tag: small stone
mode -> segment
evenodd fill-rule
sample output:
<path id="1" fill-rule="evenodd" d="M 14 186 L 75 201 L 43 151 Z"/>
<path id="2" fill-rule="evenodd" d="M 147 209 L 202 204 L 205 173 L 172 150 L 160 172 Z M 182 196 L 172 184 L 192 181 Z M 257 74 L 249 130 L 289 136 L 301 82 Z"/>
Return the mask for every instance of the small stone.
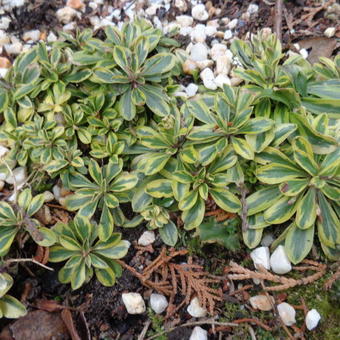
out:
<path id="1" fill-rule="evenodd" d="M 199 67 L 200 70 L 202 70 L 206 68 L 208 68 L 212 66 L 213 66 L 214 62 L 212 60 L 208 59 L 200 61 L 198 61 L 196 62 L 198 67 Z"/>
<path id="2" fill-rule="evenodd" d="M 308 311 L 307 316 L 306 314 L 305 322 L 308 329 L 308 330 L 312 330 L 317 327 L 318 324 L 321 318 L 320 314 L 319 313 L 316 309 L 311 309 L 313 310 Z"/>
<path id="3" fill-rule="evenodd" d="M 47 37 L 47 32 L 46 31 L 42 31 L 40 34 L 39 40 L 44 41 L 46 41 Z"/>
<path id="4" fill-rule="evenodd" d="M 228 26 L 228 28 L 232 30 L 235 29 L 238 23 L 238 19 L 236 18 L 234 19 L 229 22 L 227 26 Z"/>
<path id="5" fill-rule="evenodd" d="M 6 30 L 8 29 L 11 22 L 11 19 L 9 17 L 5 16 L 4 16 L 0 18 L 0 29 Z"/>
<path id="6" fill-rule="evenodd" d="M 52 32 L 50 32 L 47 37 L 47 41 L 49 42 L 53 42 L 57 41 L 57 36 Z"/>
<path id="7" fill-rule="evenodd" d="M 30 40 L 34 42 L 39 40 L 40 38 L 40 31 L 38 30 L 30 30 L 32 31 L 28 31 L 23 34 L 23 37 L 22 37 L 25 42 Z"/>
<path id="8" fill-rule="evenodd" d="M 84 7 L 84 3 L 80 0 L 67 0 L 66 6 L 70 7 L 74 9 L 80 9 Z"/>
<path id="9" fill-rule="evenodd" d="M 250 257 L 251 257 L 254 263 L 255 268 L 257 269 L 262 265 L 265 269 L 269 270 L 270 268 L 270 257 L 269 248 L 267 247 L 258 247 L 250 253 Z"/>
<path id="10" fill-rule="evenodd" d="M 71 194 L 72 192 L 68 189 L 64 187 L 61 187 L 60 192 L 61 197 L 65 197 Z"/>
<path id="11" fill-rule="evenodd" d="M 183 72 L 186 74 L 192 75 L 197 69 L 198 71 L 198 66 L 196 62 L 190 59 L 187 59 L 183 64 L 182 69 L 183 67 Z"/>
<path id="12" fill-rule="evenodd" d="M 193 45 L 190 52 L 190 56 L 193 61 L 202 61 L 207 59 L 208 55 L 208 50 L 205 44 L 201 43 L 197 43 Z"/>
<path id="13" fill-rule="evenodd" d="M 299 52 L 304 59 L 307 59 L 308 57 L 308 51 L 305 49 L 301 49 Z"/>
<path id="14" fill-rule="evenodd" d="M 266 27 L 262 29 L 262 35 L 264 39 L 268 38 L 272 33 L 272 31 L 270 27 Z"/>
<path id="15" fill-rule="evenodd" d="M 159 4 L 153 4 L 145 10 L 145 12 L 148 16 L 152 16 L 156 15 L 157 10 L 162 6 Z"/>
<path id="16" fill-rule="evenodd" d="M 223 44 L 219 43 L 213 45 L 210 51 L 211 58 L 215 61 L 216 61 L 218 57 L 225 55 L 227 50 L 227 46 Z"/>
<path id="17" fill-rule="evenodd" d="M 267 234 L 262 238 L 261 243 L 262 246 L 268 247 L 273 243 L 274 239 L 273 235 L 271 234 Z"/>
<path id="18" fill-rule="evenodd" d="M 220 75 L 217 75 L 215 79 L 215 83 L 218 87 L 223 88 L 223 85 L 231 85 L 230 78 L 226 75 L 222 74 L 218 74 Z"/>
<path id="19" fill-rule="evenodd" d="M 257 13 L 259 8 L 260 7 L 256 4 L 250 4 L 248 7 L 247 11 L 250 15 L 253 14 Z"/>
<path id="20" fill-rule="evenodd" d="M 60 186 L 56 185 L 54 185 L 52 189 L 53 193 L 54 196 L 56 200 L 59 200 L 61 197 L 61 190 Z"/>
<path id="21" fill-rule="evenodd" d="M 44 205 L 38 210 L 38 211 L 35 215 L 35 216 L 41 223 L 45 225 L 50 224 L 51 224 L 52 220 L 52 217 L 51 212 L 48 206 Z"/>
<path id="22" fill-rule="evenodd" d="M 9 149 L 8 148 L 1 145 L 0 146 L 0 158 L 3 158 L 9 151 Z M 0 59 L 0 65 L 1 63 L 2 56 Z M 0 66 L 0 67 L 4 67 L 5 66 Z M 5 57 L 4 59 L 6 59 Z"/>
<path id="23" fill-rule="evenodd" d="M 9 44 L 10 43 L 10 39 L 8 35 L 4 31 L 0 29 L 0 46 L 2 46 L 6 44 Z"/>
<path id="24" fill-rule="evenodd" d="M 197 4 L 199 5 L 195 5 L 192 9 L 191 14 L 194 19 L 200 21 L 204 21 L 208 19 L 209 17 L 209 15 L 205 8 L 206 7 L 202 4 Z"/>
<path id="25" fill-rule="evenodd" d="M 209 20 L 207 23 L 207 27 L 214 26 L 212 27 L 218 28 L 219 26 L 219 20 L 217 19 L 213 19 L 215 20 Z"/>
<path id="26" fill-rule="evenodd" d="M 152 293 L 150 297 L 150 305 L 153 310 L 156 314 L 160 314 L 164 312 L 166 309 L 168 305 L 168 302 L 165 296 L 160 294 L 156 294 Z"/>
<path id="27" fill-rule="evenodd" d="M 145 312 L 146 308 L 145 303 L 140 293 L 134 293 L 130 292 L 132 293 L 123 293 L 122 295 L 122 299 L 125 306 L 129 314 L 141 314 Z"/>
<path id="28" fill-rule="evenodd" d="M 13 172 L 13 176 L 10 173 L 6 178 L 6 183 L 10 184 L 14 184 L 14 180 L 15 178 L 15 180 L 17 187 L 19 187 L 24 184 L 27 178 L 26 167 L 21 167 L 23 166 L 15 168 L 12 172 Z M 14 176 L 14 178 L 12 177 Z"/>
<path id="29" fill-rule="evenodd" d="M 4 57 L 0 57 L 0 68 L 10 68 L 12 65 L 10 61 L 6 58 Z M 2 147 L 0 144 L 0 150 L 1 150 L 1 146 Z M 1 151 L 0 152 L 0 158 L 1 156 Z"/>
<path id="30" fill-rule="evenodd" d="M 200 78 L 201 78 L 205 87 L 212 90 L 216 90 L 217 88 L 217 86 L 215 82 L 215 78 L 213 73 L 211 69 L 209 68 L 205 68 L 200 74 Z"/>
<path id="31" fill-rule="evenodd" d="M 147 246 L 151 244 L 155 241 L 155 233 L 152 231 L 145 231 L 140 237 L 138 240 L 138 244 L 142 246 Z"/>
<path id="32" fill-rule="evenodd" d="M 324 35 L 329 38 L 333 37 L 335 35 L 336 29 L 335 27 L 329 27 L 324 31 Z"/>
<path id="33" fill-rule="evenodd" d="M 189 26 L 187 27 L 181 27 L 179 33 L 181 35 L 186 36 L 191 34 L 193 30 L 193 28 Z"/>
<path id="34" fill-rule="evenodd" d="M 231 30 L 226 30 L 223 37 L 225 40 L 228 40 L 232 38 L 233 36 L 233 34 Z"/>
<path id="35" fill-rule="evenodd" d="M 192 299 L 188 307 L 187 306 L 187 311 L 191 316 L 199 318 L 201 317 L 205 317 L 207 314 L 207 310 L 204 308 L 202 308 L 197 297 L 193 298 L 195 299 Z"/>
<path id="36" fill-rule="evenodd" d="M 193 18 L 191 16 L 185 15 L 180 15 L 182 16 L 177 16 L 176 18 L 176 22 L 182 27 L 187 27 L 192 25 L 193 23 Z"/>
<path id="37" fill-rule="evenodd" d="M 275 302 L 274 298 L 271 295 L 269 300 L 266 295 L 256 295 L 258 296 L 254 296 L 250 297 L 249 301 L 251 305 L 254 309 L 257 309 L 263 311 L 270 311 Z"/>
<path id="38" fill-rule="evenodd" d="M 228 75 L 230 71 L 232 62 L 231 58 L 226 55 L 222 55 L 222 56 L 217 57 L 216 62 L 216 68 L 215 70 L 217 74 L 221 74 Z"/>
<path id="39" fill-rule="evenodd" d="M 218 29 L 214 26 L 206 26 L 205 28 L 205 32 L 207 36 L 212 36 L 216 34 L 217 30 Z"/>
<path id="40" fill-rule="evenodd" d="M 272 271 L 276 273 L 277 274 L 285 274 L 291 271 L 292 267 L 290 262 L 287 256 L 285 251 L 285 247 L 281 245 L 279 245 L 272 254 L 270 258 L 270 264 Z"/>
<path id="41" fill-rule="evenodd" d="M 293 325 L 296 321 L 295 317 L 296 313 L 295 309 L 292 306 L 285 302 L 281 303 L 277 306 L 278 312 L 281 318 L 285 325 L 289 326 Z"/>
<path id="42" fill-rule="evenodd" d="M 198 86 L 195 84 L 194 83 L 190 83 L 186 88 L 185 90 L 189 98 L 190 97 L 191 97 L 195 96 L 198 90 Z"/>
<path id="43" fill-rule="evenodd" d="M 69 23 L 63 26 L 63 31 L 68 32 L 75 30 L 76 26 L 76 23 L 74 22 L 70 22 L 72 23 Z"/>
<path id="44" fill-rule="evenodd" d="M 175 5 L 174 3 L 175 7 L 176 7 L 182 12 L 183 12 L 187 11 L 188 7 L 186 1 L 184 0 L 175 0 Z"/>
<path id="45" fill-rule="evenodd" d="M 54 200 L 54 196 L 52 192 L 48 191 L 45 191 L 44 194 L 44 202 L 46 203 L 50 202 Z"/>
<path id="46" fill-rule="evenodd" d="M 59 21 L 65 24 L 66 24 L 72 21 L 73 18 L 77 15 L 77 11 L 74 9 L 70 7 L 62 7 L 64 8 L 60 8 L 56 13 L 56 15 Z"/>
<path id="47" fill-rule="evenodd" d="M 6 52 L 10 55 L 19 55 L 23 48 L 23 44 L 19 42 L 16 42 L 11 44 L 6 44 L 4 45 Z"/>
<path id="48" fill-rule="evenodd" d="M 197 24 L 193 30 L 191 34 L 191 39 L 195 41 L 201 43 L 205 42 L 206 38 L 206 26 L 202 24 Z"/>
<path id="49" fill-rule="evenodd" d="M 5 183 L 3 180 L 0 180 L 0 191 L 2 191 L 4 187 Z"/>
<path id="50" fill-rule="evenodd" d="M 244 81 L 240 78 L 236 77 L 232 77 L 231 80 L 231 86 L 237 86 Z"/>
<path id="51" fill-rule="evenodd" d="M 198 326 L 196 326 L 193 330 L 189 339 L 190 340 L 208 340 L 208 332 L 202 328 Z"/>

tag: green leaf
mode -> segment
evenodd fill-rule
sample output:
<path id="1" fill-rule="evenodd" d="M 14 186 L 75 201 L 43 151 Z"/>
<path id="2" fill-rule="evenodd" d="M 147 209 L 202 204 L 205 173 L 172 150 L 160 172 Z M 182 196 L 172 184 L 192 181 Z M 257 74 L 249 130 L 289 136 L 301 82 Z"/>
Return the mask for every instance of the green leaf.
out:
<path id="1" fill-rule="evenodd" d="M 27 214 L 28 216 L 32 216 L 43 206 L 44 202 L 44 194 L 40 194 L 36 196 L 31 200 L 31 201 L 27 210 Z"/>
<path id="2" fill-rule="evenodd" d="M 168 53 L 159 53 L 146 60 L 142 69 L 141 72 L 144 77 L 151 76 L 156 74 L 160 74 L 168 72 L 174 67 L 175 61 L 174 57 L 172 54 Z"/>
<path id="3" fill-rule="evenodd" d="M 13 297 L 9 295 L 4 295 L 0 300 L 0 310 L 5 318 L 19 318 L 24 316 L 27 314 L 27 310 L 23 304 Z"/>
<path id="4" fill-rule="evenodd" d="M 121 96 L 118 102 L 118 104 L 117 108 L 122 117 L 126 120 L 130 121 L 135 117 L 136 113 L 136 107 L 133 103 L 131 99 L 132 94 L 131 92 L 131 88 L 121 95 Z"/>
<path id="5" fill-rule="evenodd" d="M 110 287 L 114 285 L 116 281 L 116 276 L 114 271 L 109 267 L 108 268 L 102 269 L 95 269 L 95 273 L 98 280 L 101 284 L 107 287 Z"/>
<path id="6" fill-rule="evenodd" d="M 115 239 L 111 237 L 107 241 L 103 242 L 100 242 L 99 244 L 95 246 L 94 251 L 96 254 L 113 259 L 119 259 L 125 256 L 127 253 L 130 244 L 129 242 L 124 240 L 120 241 L 117 243 Z"/>
<path id="7" fill-rule="evenodd" d="M 66 260 L 72 256 L 73 254 L 74 256 L 74 252 L 73 250 L 69 250 L 64 247 L 59 245 L 56 245 L 50 248 L 49 257 L 49 261 L 52 262 L 61 262 Z"/>
<path id="8" fill-rule="evenodd" d="M 292 198 L 288 197 L 281 197 L 281 198 L 268 208 L 264 213 L 264 215 L 265 221 L 271 224 L 279 224 L 285 222 L 291 218 L 295 212 L 296 210 L 296 206 L 295 202 L 291 202 Z"/>
<path id="9" fill-rule="evenodd" d="M 153 175 L 157 173 L 163 169 L 165 165 L 168 161 L 170 158 L 172 156 L 164 153 L 150 153 L 144 155 L 143 159 L 140 160 L 138 164 L 138 169 L 140 169 L 144 174 L 148 176 Z"/>
<path id="10" fill-rule="evenodd" d="M 159 229 L 159 233 L 162 240 L 166 245 L 171 246 L 175 246 L 177 242 L 178 238 L 178 233 L 176 225 L 171 221 L 167 222 L 169 223 L 164 224 L 162 228 Z"/>
<path id="11" fill-rule="evenodd" d="M 172 197 L 173 195 L 172 187 L 171 185 L 171 181 L 166 179 L 158 179 L 160 180 L 156 180 L 149 182 L 146 186 L 146 193 L 153 197 L 157 198 L 168 197 Z"/>
<path id="12" fill-rule="evenodd" d="M 246 244 L 248 248 L 252 249 L 259 245 L 261 241 L 263 230 L 263 228 L 259 228 L 261 229 L 248 229 L 247 231 L 243 232 L 242 231 L 243 239 L 244 243 Z"/>
<path id="13" fill-rule="evenodd" d="M 309 183 L 309 179 L 308 178 L 304 178 L 300 179 L 301 178 L 295 178 L 282 183 L 279 186 L 280 191 L 283 195 L 288 196 L 295 196 L 297 195 L 305 189 Z"/>
<path id="14" fill-rule="evenodd" d="M 140 85 L 140 89 L 143 93 L 145 97 L 146 103 L 149 109 L 157 115 L 163 117 L 167 116 L 170 112 L 170 107 L 167 102 L 168 100 L 166 95 L 164 92 L 162 87 L 154 85 L 150 85 L 146 84 L 141 86 Z"/>
<path id="15" fill-rule="evenodd" d="M 249 160 L 253 160 L 254 158 L 254 152 L 252 148 L 246 140 L 242 138 L 235 137 L 231 137 L 231 142 L 234 149 L 236 153 L 240 155 L 242 157 Z"/>
<path id="16" fill-rule="evenodd" d="M 195 228 L 199 226 L 203 220 L 205 211 L 205 204 L 203 199 L 199 198 L 198 198 L 194 206 L 191 208 L 182 212 L 182 219 L 184 223 L 184 227 L 186 230 L 190 230 Z"/>
<path id="17" fill-rule="evenodd" d="M 249 119 L 246 123 L 239 128 L 237 132 L 239 134 L 257 134 L 262 133 L 269 130 L 273 127 L 274 123 L 274 121 L 268 118 L 252 118 L 254 119 Z"/>
<path id="18" fill-rule="evenodd" d="M 210 187 L 209 192 L 216 203 L 219 207 L 228 212 L 233 212 L 235 213 L 240 211 L 241 209 L 241 203 L 239 199 L 227 189 L 223 188 L 217 188 L 211 189 Z"/>
<path id="19" fill-rule="evenodd" d="M 271 184 L 277 184 L 294 179 L 300 177 L 306 177 L 306 173 L 304 171 L 293 168 L 287 164 L 287 165 L 272 163 L 273 164 L 268 164 L 261 167 L 257 169 L 256 175 L 259 180 L 264 183 Z"/>
<path id="20" fill-rule="evenodd" d="M 303 230 L 299 228 L 293 223 L 289 228 L 285 241 L 285 250 L 288 257 L 290 261 L 294 264 L 296 264 L 300 262 L 307 256 L 311 249 L 313 244 L 314 234 L 314 226 Z"/>
<path id="21" fill-rule="evenodd" d="M 247 197 L 246 201 L 248 210 L 247 212 L 248 216 L 253 215 L 259 212 L 263 211 L 268 208 L 277 201 L 280 197 L 280 192 L 277 186 L 268 186 L 268 187 L 258 190 L 249 196 Z"/>
<path id="22" fill-rule="evenodd" d="M 135 187 L 138 182 L 138 178 L 136 174 L 129 173 L 127 172 L 123 172 L 117 177 L 115 179 L 110 186 L 110 190 L 111 190 L 115 192 L 121 192 L 129 190 Z"/>
<path id="23" fill-rule="evenodd" d="M 296 220 L 296 225 L 301 229 L 307 229 L 313 225 L 315 221 L 316 217 L 317 210 L 316 197 L 316 189 L 314 188 L 310 188 L 304 196 L 299 200 L 297 204 Z"/>
<path id="24" fill-rule="evenodd" d="M 178 205 L 179 209 L 183 211 L 191 209 L 195 204 L 197 202 L 198 196 L 198 191 L 196 190 L 192 190 L 185 194 L 185 196 L 180 200 Z"/>

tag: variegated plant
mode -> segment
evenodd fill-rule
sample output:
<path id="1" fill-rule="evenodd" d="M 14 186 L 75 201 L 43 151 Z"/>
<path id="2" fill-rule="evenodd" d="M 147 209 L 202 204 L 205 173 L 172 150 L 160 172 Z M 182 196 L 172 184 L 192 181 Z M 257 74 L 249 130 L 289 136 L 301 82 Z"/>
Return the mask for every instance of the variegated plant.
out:
<path id="1" fill-rule="evenodd" d="M 256 158 L 259 163 L 265 164 L 257 169 L 257 176 L 259 181 L 269 185 L 247 197 L 250 226 L 252 236 L 256 242 L 264 227 L 275 224 L 281 224 L 288 221 L 294 216 L 293 222 L 284 232 L 280 240 L 285 239 L 285 246 L 288 256 L 293 263 L 298 263 L 308 254 L 313 244 L 314 236 L 316 229 L 324 252 L 331 258 L 335 259 L 339 256 L 340 246 L 340 223 L 338 215 L 339 209 L 338 205 L 340 194 L 340 152 L 339 148 L 323 157 L 314 154 L 312 146 L 304 137 L 299 136 L 292 139 L 292 154 L 287 155 L 276 149 L 269 147 Z"/>
<path id="2" fill-rule="evenodd" d="M 67 224 L 58 224 L 53 228 L 58 236 L 57 244 L 50 249 L 50 262 L 62 262 L 68 260 L 58 274 L 59 280 L 63 283 L 70 283 L 73 290 L 80 288 L 84 283 L 89 281 L 95 273 L 97 279 L 105 286 L 111 286 L 115 284 L 116 278 L 121 275 L 121 267 L 115 260 L 125 256 L 129 247 L 129 242 L 121 239 L 121 234 L 117 233 L 112 233 L 107 240 L 103 241 L 98 238 L 98 228 L 94 222 L 85 217 L 78 215 Z"/>
<path id="3" fill-rule="evenodd" d="M 137 175 L 132 173 L 122 172 L 123 166 L 123 162 L 121 158 L 116 164 L 110 160 L 105 166 L 101 167 L 93 158 L 88 165 L 88 170 L 91 180 L 79 173 L 70 176 L 70 187 L 75 190 L 75 194 L 68 196 L 65 203 L 67 208 L 72 211 L 78 211 L 78 215 L 90 218 L 94 215 L 95 211 L 99 208 L 101 212 L 98 229 L 98 234 L 101 240 L 105 240 L 109 239 L 113 231 L 114 224 L 122 225 L 124 223 L 123 214 L 119 207 L 120 202 L 127 202 L 131 200 L 131 194 L 130 190 L 135 187 L 138 181 Z"/>

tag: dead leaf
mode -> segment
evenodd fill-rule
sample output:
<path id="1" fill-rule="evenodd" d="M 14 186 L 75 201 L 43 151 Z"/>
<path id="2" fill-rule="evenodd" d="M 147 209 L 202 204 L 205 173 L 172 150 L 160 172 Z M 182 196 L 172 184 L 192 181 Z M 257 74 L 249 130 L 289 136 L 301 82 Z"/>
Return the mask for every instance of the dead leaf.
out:
<path id="1" fill-rule="evenodd" d="M 64 309 L 61 313 L 62 320 L 63 320 L 71 336 L 72 340 L 81 340 L 81 339 L 78 334 L 75 326 L 73 321 L 72 314 L 68 309 Z"/>
<path id="2" fill-rule="evenodd" d="M 299 46 L 304 49 L 308 49 L 306 50 L 312 49 L 307 59 L 311 64 L 318 62 L 320 57 L 325 57 L 329 58 L 332 54 L 334 50 L 336 47 L 337 43 L 335 39 L 323 37 L 312 37 L 314 38 L 309 38 L 299 41 L 298 42 Z"/>
<path id="3" fill-rule="evenodd" d="M 49 248 L 47 247 L 43 247 L 38 245 L 37 248 L 36 253 L 34 257 L 34 260 L 43 264 L 47 264 L 49 257 Z"/>
<path id="4" fill-rule="evenodd" d="M 49 312 L 54 312 L 59 311 L 65 308 L 65 306 L 63 306 L 57 303 L 56 301 L 52 300 L 42 299 L 38 299 L 35 304 L 36 308 Z"/>
<path id="5" fill-rule="evenodd" d="M 36 310 L 28 313 L 27 315 L 19 319 L 9 326 L 13 337 L 17 340 L 26 340 L 30 339 L 39 340 L 64 340 L 69 339 L 68 331 L 59 313 L 51 313 L 44 311 L 40 310 Z"/>

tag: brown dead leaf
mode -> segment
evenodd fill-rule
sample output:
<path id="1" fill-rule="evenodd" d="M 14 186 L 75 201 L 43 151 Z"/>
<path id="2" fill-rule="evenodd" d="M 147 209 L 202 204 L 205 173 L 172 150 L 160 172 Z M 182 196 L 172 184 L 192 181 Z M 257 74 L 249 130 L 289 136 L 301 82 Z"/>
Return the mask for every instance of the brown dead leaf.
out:
<path id="1" fill-rule="evenodd" d="M 43 310 L 49 312 L 54 312 L 59 311 L 65 308 L 65 307 L 57 303 L 56 301 L 52 300 L 42 299 L 38 299 L 37 301 L 36 299 L 35 307 L 41 310 Z"/>
<path id="2" fill-rule="evenodd" d="M 73 320 L 72 314 L 68 309 L 64 309 L 61 313 L 62 320 L 63 320 L 71 336 L 72 340 L 81 340 L 81 339 L 78 334 L 75 326 Z"/>
<path id="3" fill-rule="evenodd" d="M 43 247 L 38 245 L 37 248 L 36 253 L 34 257 L 34 260 L 43 264 L 47 264 L 49 257 L 49 248 L 47 247 Z"/>
<path id="4" fill-rule="evenodd" d="M 306 50 L 312 49 L 307 59 L 311 64 L 318 62 L 320 57 L 325 57 L 329 58 L 332 54 L 334 50 L 336 47 L 337 43 L 335 39 L 323 37 L 312 37 L 314 38 L 309 38 L 299 41 L 298 42 L 299 46 L 304 49 L 308 49 Z"/>
<path id="5" fill-rule="evenodd" d="M 11 332 L 14 339 L 19 340 L 26 340 L 30 339 L 39 340 L 64 340 L 69 339 L 68 331 L 59 313 L 51 313 L 44 311 L 40 310 L 36 310 L 28 313 L 27 315 L 17 320 L 11 325 L 9 327 Z"/>

